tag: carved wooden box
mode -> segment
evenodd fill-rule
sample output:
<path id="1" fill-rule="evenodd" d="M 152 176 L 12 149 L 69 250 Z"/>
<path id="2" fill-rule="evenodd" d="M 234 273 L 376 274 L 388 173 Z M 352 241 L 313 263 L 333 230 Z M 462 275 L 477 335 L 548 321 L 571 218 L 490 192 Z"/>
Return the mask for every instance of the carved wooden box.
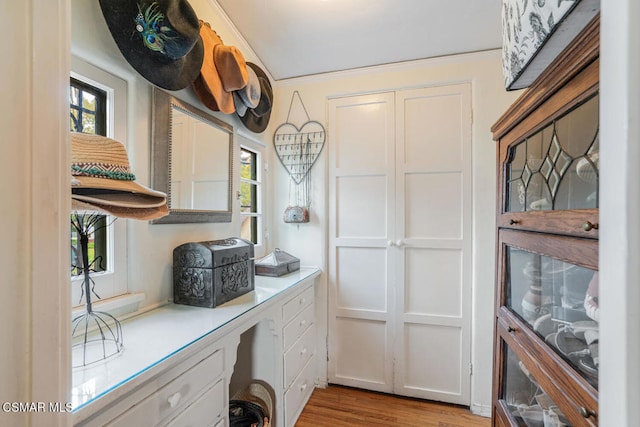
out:
<path id="1" fill-rule="evenodd" d="M 196 306 L 213 308 L 253 290 L 255 285 L 254 244 L 241 238 L 229 238 L 221 240 L 185 243 L 175 248 L 173 254 L 173 273 L 174 303 Z"/>

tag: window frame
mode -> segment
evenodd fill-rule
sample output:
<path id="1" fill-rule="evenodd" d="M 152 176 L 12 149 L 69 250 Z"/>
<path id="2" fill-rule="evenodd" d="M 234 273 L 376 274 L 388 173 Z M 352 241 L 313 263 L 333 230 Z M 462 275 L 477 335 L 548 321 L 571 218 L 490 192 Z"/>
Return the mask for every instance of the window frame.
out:
<path id="1" fill-rule="evenodd" d="M 240 139 L 239 148 L 238 164 L 241 168 L 242 156 L 242 150 L 255 154 L 256 172 L 255 179 L 242 178 L 240 173 L 238 173 L 239 185 L 237 205 L 239 214 L 239 228 L 242 227 L 243 220 L 247 217 L 252 217 L 257 219 L 256 229 L 257 233 L 257 241 L 254 245 L 254 252 L 256 258 L 264 256 L 266 249 L 266 242 L 268 239 L 266 211 L 265 206 L 266 184 L 266 173 L 268 169 L 265 154 L 265 146 L 247 138 L 239 134 Z M 241 183 L 247 183 L 255 186 L 256 196 L 256 212 L 242 212 L 242 204 L 240 194 Z"/>
<path id="2" fill-rule="evenodd" d="M 108 127 L 107 106 L 109 97 L 109 93 L 103 89 L 95 85 L 90 84 L 73 76 L 70 77 L 71 81 L 71 86 L 76 87 L 85 92 L 101 92 L 97 95 L 104 97 L 104 103 L 98 102 L 94 111 L 96 127 L 94 134 L 106 135 Z M 80 116 L 85 112 L 83 107 L 77 108 L 73 105 L 71 108 L 76 110 L 80 110 Z"/>
<path id="3" fill-rule="evenodd" d="M 106 107 L 104 112 L 106 116 L 106 136 L 122 142 L 126 141 L 127 127 L 126 123 L 127 113 L 127 85 L 125 81 L 111 74 L 97 68 L 73 56 L 70 77 L 84 85 L 96 88 L 106 93 Z M 114 221 L 115 217 L 107 216 L 107 244 L 106 255 L 108 260 L 105 271 L 91 273 L 91 277 L 94 281 L 99 299 L 93 295 L 92 303 L 102 303 L 114 298 L 129 294 L 127 267 L 127 221 L 120 219 Z M 71 306 L 74 312 L 85 309 L 85 297 L 81 298 L 83 275 L 70 277 L 71 289 Z"/>

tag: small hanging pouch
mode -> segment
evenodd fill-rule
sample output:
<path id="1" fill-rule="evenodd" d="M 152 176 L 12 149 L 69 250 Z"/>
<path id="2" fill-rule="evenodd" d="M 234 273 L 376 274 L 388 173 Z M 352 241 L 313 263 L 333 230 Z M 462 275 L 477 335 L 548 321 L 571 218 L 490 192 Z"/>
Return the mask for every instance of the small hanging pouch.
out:
<path id="1" fill-rule="evenodd" d="M 283 214 L 283 221 L 286 223 L 309 223 L 309 212 L 307 208 L 302 206 L 288 206 L 285 210 Z"/>

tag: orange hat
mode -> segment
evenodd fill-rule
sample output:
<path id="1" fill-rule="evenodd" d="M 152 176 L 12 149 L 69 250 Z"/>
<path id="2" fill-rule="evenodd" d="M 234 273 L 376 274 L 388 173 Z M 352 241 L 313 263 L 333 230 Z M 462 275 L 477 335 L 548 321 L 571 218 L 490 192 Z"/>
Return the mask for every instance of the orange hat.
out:
<path id="1" fill-rule="evenodd" d="M 248 82 L 248 75 L 246 63 L 244 57 L 236 47 L 224 45 L 220 38 L 207 22 L 201 21 L 200 34 L 204 44 L 204 57 L 200 73 L 194 82 L 192 86 L 196 94 L 202 103 L 211 110 L 231 114 L 235 109 L 232 92 L 244 88 Z"/>

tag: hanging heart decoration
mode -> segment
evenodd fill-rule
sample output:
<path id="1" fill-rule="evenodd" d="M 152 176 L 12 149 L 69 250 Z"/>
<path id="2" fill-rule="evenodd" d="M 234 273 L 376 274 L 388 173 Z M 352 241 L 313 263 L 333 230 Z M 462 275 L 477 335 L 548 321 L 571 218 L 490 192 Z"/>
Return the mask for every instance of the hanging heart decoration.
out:
<path id="1" fill-rule="evenodd" d="M 324 145 L 326 136 L 324 128 L 318 121 L 308 121 L 300 128 L 291 123 L 286 122 L 280 125 L 276 130 L 274 134 L 274 144 L 278 158 L 296 184 L 300 184 L 316 161 L 320 154 Z"/>

